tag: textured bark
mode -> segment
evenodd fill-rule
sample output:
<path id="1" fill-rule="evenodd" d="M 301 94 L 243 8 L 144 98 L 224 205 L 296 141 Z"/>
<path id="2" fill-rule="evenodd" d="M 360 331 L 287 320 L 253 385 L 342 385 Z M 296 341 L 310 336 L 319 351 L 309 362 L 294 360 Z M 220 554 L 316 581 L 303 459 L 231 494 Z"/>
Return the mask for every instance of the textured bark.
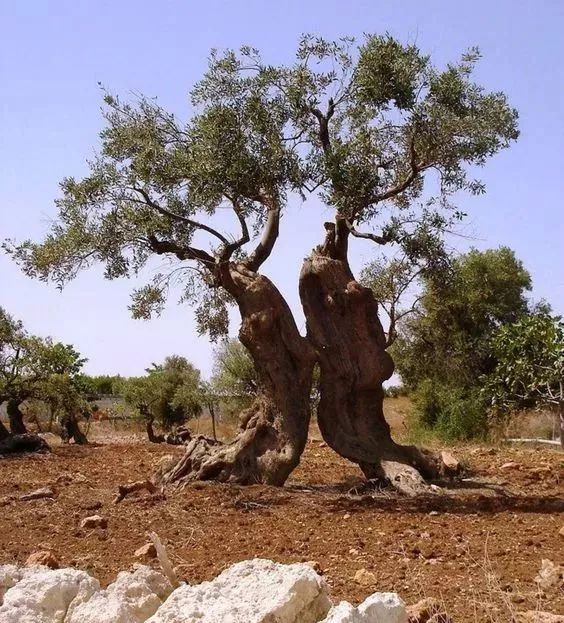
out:
<path id="1" fill-rule="evenodd" d="M 0 442 L 6 439 L 10 436 L 10 432 L 9 431 L 0 419 Z"/>
<path id="2" fill-rule="evenodd" d="M 21 400 L 16 399 L 10 399 L 7 403 L 7 411 L 10 427 L 10 432 L 15 435 L 27 434 L 27 429 L 24 423 L 23 414 L 20 409 Z"/>
<path id="3" fill-rule="evenodd" d="M 200 436 L 190 442 L 182 459 L 162 476 L 163 483 L 186 482 L 192 480 L 215 480 L 242 484 L 263 483 L 273 485 L 282 485 L 299 462 L 306 443 L 310 416 L 309 402 L 315 353 L 306 339 L 300 336 L 289 307 L 275 286 L 265 277 L 250 270 L 243 264 L 230 263 L 223 266 L 222 284 L 232 295 L 238 304 L 242 320 L 239 337 L 249 351 L 257 370 L 260 386 L 258 395 L 252 407 L 241 415 L 239 433 L 231 443 L 225 444 Z"/>
<path id="4" fill-rule="evenodd" d="M 83 445 L 89 444 L 86 435 L 82 431 L 74 414 L 67 414 L 63 419 L 61 436 L 64 441 L 68 442 L 73 439 L 76 444 Z"/>
<path id="5" fill-rule="evenodd" d="M 334 227 L 328 224 L 328 236 L 324 245 L 318 248 L 305 260 L 300 277 L 300 295 L 306 318 L 308 338 L 317 350 L 320 368 L 320 399 L 317 414 L 320 431 L 327 444 L 342 456 L 358 464 L 368 479 L 386 479 L 405 493 L 416 493 L 426 488 L 422 477 L 431 478 L 438 477 L 442 463 L 431 454 L 412 446 L 400 446 L 392 440 L 389 426 L 384 417 L 382 383 L 393 374 L 393 362 L 386 350 L 385 335 L 378 316 L 378 305 L 370 289 L 362 286 L 354 278 L 347 261 L 346 232 L 341 232 L 343 238 L 339 241 Z"/>

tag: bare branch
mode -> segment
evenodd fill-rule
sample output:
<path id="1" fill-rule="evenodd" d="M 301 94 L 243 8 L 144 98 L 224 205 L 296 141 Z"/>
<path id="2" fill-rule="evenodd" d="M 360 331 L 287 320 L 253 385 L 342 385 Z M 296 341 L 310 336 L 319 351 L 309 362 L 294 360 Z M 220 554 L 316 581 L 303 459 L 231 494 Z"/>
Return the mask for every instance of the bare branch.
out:
<path id="1" fill-rule="evenodd" d="M 249 257 L 246 263 L 250 270 L 257 271 L 260 267 L 268 258 L 272 251 L 279 234 L 280 211 L 280 207 L 277 202 L 269 201 L 268 210 L 268 215 L 261 239 L 255 249 Z"/>
<path id="2" fill-rule="evenodd" d="M 235 251 L 250 241 L 250 236 L 247 224 L 244 216 L 236 199 L 233 203 L 233 209 L 239 221 L 241 228 L 241 237 L 233 242 L 226 244 L 221 254 L 221 261 L 228 261 Z"/>
<path id="3" fill-rule="evenodd" d="M 204 250 L 188 246 L 184 247 L 174 242 L 170 241 L 160 240 L 154 235 L 149 235 L 147 239 L 150 248 L 157 254 L 172 254 L 181 260 L 193 260 L 200 261 L 209 268 L 216 266 L 215 258 Z"/>

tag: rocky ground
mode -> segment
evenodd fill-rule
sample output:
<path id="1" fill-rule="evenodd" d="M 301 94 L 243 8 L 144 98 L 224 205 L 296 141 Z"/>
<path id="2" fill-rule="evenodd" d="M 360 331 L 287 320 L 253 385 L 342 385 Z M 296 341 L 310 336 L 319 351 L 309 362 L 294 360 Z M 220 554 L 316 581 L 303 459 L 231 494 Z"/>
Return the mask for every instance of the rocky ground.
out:
<path id="1" fill-rule="evenodd" d="M 423 499 L 405 499 L 387 491 L 364 491 L 359 471 L 315 439 L 309 443 L 301 465 L 283 490 L 262 486 L 244 487 L 196 483 L 180 491 L 133 493 L 118 504 L 113 502 L 120 484 L 149 477 L 165 454 L 180 454 L 183 449 L 130 440 L 85 447 L 57 446 L 52 455 L 0 459 L 0 563 L 22 563 L 37 550 L 51 550 L 62 565 L 85 569 L 105 586 L 132 563 L 149 557 L 136 551 L 147 542 L 147 531 L 155 531 L 165 543 L 178 574 L 191 583 L 211 579 L 234 562 L 257 557 L 287 563 L 312 561 L 323 574 L 335 600 L 345 599 L 357 604 L 374 590 L 397 592 L 408 604 L 430 596 L 442 602 L 455 622 L 510 621 L 517 611 L 537 609 L 564 613 L 564 593 L 560 565 L 564 563 L 564 456 L 551 449 L 493 448 L 466 446 L 451 449 L 468 468 L 466 479 L 455 486 Z M 552 561 L 556 570 L 546 582 L 537 582 L 543 559 Z M 38 499 L 21 499 L 41 487 L 49 487 L 52 493 Z M 102 522 L 84 523 L 85 518 L 99 514 Z"/>

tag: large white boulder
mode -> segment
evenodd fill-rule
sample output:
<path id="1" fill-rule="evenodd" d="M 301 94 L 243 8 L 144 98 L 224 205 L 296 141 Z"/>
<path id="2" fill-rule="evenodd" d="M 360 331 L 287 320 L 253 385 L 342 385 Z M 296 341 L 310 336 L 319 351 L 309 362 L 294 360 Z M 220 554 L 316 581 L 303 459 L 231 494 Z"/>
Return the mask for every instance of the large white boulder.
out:
<path id="1" fill-rule="evenodd" d="M 165 576 L 145 566 L 139 566 L 132 572 L 122 572 L 118 574 L 116 581 L 105 589 L 94 594 L 92 598 L 76 607 L 65 623 L 143 623 L 154 614 L 171 592 L 172 588 Z"/>
<path id="2" fill-rule="evenodd" d="M 87 600 L 100 589 L 99 582 L 83 571 L 72 569 L 64 569 L 54 570 L 38 568 L 23 572 L 23 577 L 13 586 L 5 592 L 3 602 L 0 608 L 0 623 L 64 623 L 78 605 Z"/>
<path id="3" fill-rule="evenodd" d="M 331 605 L 324 580 L 307 564 L 282 565 L 269 560 L 255 559 L 238 563 L 223 572 L 212 581 L 193 586 L 185 585 L 177 588 L 147 623 L 251 623 L 316 623 L 326 615 Z"/>
<path id="4" fill-rule="evenodd" d="M 332 608 L 327 616 L 321 623 L 407 623 L 408 619 L 405 604 L 396 593 L 374 593 L 356 608 L 347 602 L 342 602 Z"/>

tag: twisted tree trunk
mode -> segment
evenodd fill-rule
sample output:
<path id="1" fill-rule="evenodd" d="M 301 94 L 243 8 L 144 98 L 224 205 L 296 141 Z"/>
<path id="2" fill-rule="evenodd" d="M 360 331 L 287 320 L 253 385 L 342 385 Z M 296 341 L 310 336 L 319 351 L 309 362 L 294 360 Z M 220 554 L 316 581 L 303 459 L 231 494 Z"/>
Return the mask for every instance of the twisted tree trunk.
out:
<path id="1" fill-rule="evenodd" d="M 258 374 L 260 389 L 253 405 L 241 415 L 240 432 L 231 443 L 225 444 L 199 436 L 190 442 L 182 459 L 162 476 L 164 483 L 185 482 L 192 480 L 214 480 L 243 484 L 262 483 L 282 486 L 299 461 L 306 444 L 310 417 L 309 402 L 315 353 L 306 339 L 300 336 L 291 312 L 284 298 L 269 279 L 251 270 L 244 264 L 226 263 L 222 270 L 222 285 L 232 294 L 238 305 L 242 320 L 239 336 L 253 359 Z"/>
<path id="2" fill-rule="evenodd" d="M 0 421 L 0 455 L 30 452 L 46 452 L 50 451 L 50 447 L 44 439 L 38 435 L 31 433 L 14 433 L 9 431 L 4 424 Z M 12 421 L 10 418 L 10 426 L 12 426 Z M 14 409 L 11 405 L 10 409 Z"/>
<path id="3" fill-rule="evenodd" d="M 329 446 L 342 456 L 358 464 L 368 479 L 386 479 L 404 493 L 413 494 L 426 489 L 423 478 L 436 478 L 442 471 L 441 461 L 436 457 L 413 446 L 403 446 L 394 442 L 383 412 L 384 391 L 381 384 L 393 374 L 393 362 L 385 347 L 385 335 L 378 316 L 378 305 L 370 289 L 362 286 L 355 280 L 347 260 L 348 232 L 341 221 L 336 224 L 325 224 L 328 232 L 326 241 L 305 260 L 300 277 L 300 296 L 306 317 L 308 338 L 317 350 L 320 368 L 320 400 L 317 412 L 318 423 L 323 437 Z"/>

